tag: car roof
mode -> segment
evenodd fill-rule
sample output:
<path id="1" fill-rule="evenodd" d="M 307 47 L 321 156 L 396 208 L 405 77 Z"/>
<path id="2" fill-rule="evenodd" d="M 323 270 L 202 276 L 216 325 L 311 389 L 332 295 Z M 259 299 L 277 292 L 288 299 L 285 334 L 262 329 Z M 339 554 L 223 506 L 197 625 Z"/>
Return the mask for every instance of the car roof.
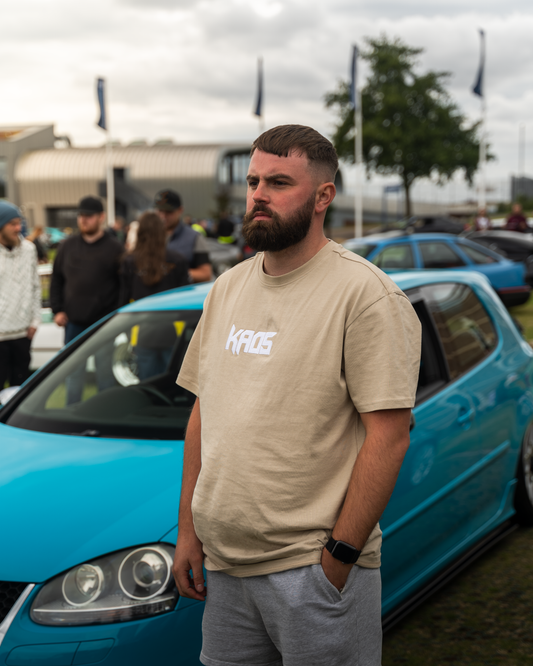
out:
<path id="1" fill-rule="evenodd" d="M 163 311 L 179 309 L 182 310 L 196 310 L 202 308 L 204 301 L 214 282 L 208 282 L 166 291 L 155 295 L 140 299 L 120 309 L 120 312 L 129 312 Z"/>
<path id="2" fill-rule="evenodd" d="M 156 295 L 144 298 L 123 307 L 118 311 L 126 313 L 153 311 L 184 310 L 197 310 L 202 309 L 205 300 L 214 282 L 210 282 L 167 291 Z M 475 284 L 486 287 L 489 282 L 485 276 L 471 271 L 454 271 L 411 270 L 404 272 L 397 272 L 388 276 L 404 291 L 424 285 L 447 282 L 457 282 L 467 284 Z"/>
<path id="3" fill-rule="evenodd" d="M 456 241 L 462 242 L 464 239 L 454 234 L 442 233 L 416 233 L 416 234 L 401 232 L 384 232 L 365 236 L 362 238 L 352 238 L 344 242 L 344 246 L 360 244 L 364 244 L 387 241 L 407 240 L 411 242 L 428 241 L 442 240 L 455 242 Z"/>

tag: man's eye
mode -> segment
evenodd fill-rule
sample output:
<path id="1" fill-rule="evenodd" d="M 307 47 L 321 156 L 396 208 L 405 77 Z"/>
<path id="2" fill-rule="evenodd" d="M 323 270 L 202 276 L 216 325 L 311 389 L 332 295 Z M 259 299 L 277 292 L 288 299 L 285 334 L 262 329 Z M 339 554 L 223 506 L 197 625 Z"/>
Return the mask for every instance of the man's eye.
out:
<path id="1" fill-rule="evenodd" d="M 275 181 L 275 185 L 278 186 L 283 186 L 287 184 L 286 181 L 282 181 L 279 180 Z"/>

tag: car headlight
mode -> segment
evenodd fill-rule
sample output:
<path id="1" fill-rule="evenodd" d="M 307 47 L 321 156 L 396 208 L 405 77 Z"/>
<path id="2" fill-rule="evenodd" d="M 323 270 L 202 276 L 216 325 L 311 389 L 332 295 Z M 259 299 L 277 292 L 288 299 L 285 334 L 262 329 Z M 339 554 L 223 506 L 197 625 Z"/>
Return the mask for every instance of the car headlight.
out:
<path id="1" fill-rule="evenodd" d="M 154 544 L 120 551 L 77 566 L 47 582 L 38 593 L 31 607 L 31 618 L 35 623 L 47 625 L 84 625 L 122 622 L 149 617 L 172 611 L 175 607 L 179 596 L 171 572 L 174 548 L 167 544 Z"/>

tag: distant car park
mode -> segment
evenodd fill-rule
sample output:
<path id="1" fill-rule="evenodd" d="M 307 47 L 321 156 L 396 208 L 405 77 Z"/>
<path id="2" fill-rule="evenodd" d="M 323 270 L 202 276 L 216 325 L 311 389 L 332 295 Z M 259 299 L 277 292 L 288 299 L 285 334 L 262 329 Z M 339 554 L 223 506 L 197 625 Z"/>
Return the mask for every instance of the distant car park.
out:
<path id="1" fill-rule="evenodd" d="M 395 232 L 371 235 L 360 239 L 351 239 L 344 242 L 344 247 L 364 257 L 386 272 L 391 273 L 404 270 L 425 269 L 469 270 L 484 274 L 489 280 L 505 305 L 509 307 L 524 304 L 529 298 L 531 286 L 525 282 L 526 270 L 524 265 L 515 263 L 493 251 L 465 238 L 447 234 L 407 234 L 397 231 Z"/>

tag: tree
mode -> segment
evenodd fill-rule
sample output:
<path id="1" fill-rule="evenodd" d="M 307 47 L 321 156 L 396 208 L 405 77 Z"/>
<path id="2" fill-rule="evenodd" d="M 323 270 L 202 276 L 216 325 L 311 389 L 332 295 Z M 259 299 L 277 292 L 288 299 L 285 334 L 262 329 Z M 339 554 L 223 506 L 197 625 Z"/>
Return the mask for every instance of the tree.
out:
<path id="1" fill-rule="evenodd" d="M 424 49 L 408 47 L 398 39 L 390 41 L 383 35 L 378 39 L 366 39 L 370 49 L 361 55 L 370 65 L 370 76 L 361 92 L 363 120 L 363 155 L 368 177 L 372 172 L 384 175 L 396 174 L 401 177 L 405 189 L 406 215 L 411 216 L 410 190 L 416 179 L 436 177 L 439 185 L 449 180 L 457 170 L 462 169 L 467 180 L 471 185 L 479 161 L 479 121 L 467 127 L 466 120 L 443 86 L 450 73 L 431 71 L 419 76 L 415 71 L 418 56 Z M 332 139 L 339 156 L 354 163 L 354 115 L 349 100 L 349 82 L 340 81 L 336 90 L 325 95 L 326 107 L 335 109 L 339 119 Z M 489 160 L 494 157 L 487 153 Z"/>

